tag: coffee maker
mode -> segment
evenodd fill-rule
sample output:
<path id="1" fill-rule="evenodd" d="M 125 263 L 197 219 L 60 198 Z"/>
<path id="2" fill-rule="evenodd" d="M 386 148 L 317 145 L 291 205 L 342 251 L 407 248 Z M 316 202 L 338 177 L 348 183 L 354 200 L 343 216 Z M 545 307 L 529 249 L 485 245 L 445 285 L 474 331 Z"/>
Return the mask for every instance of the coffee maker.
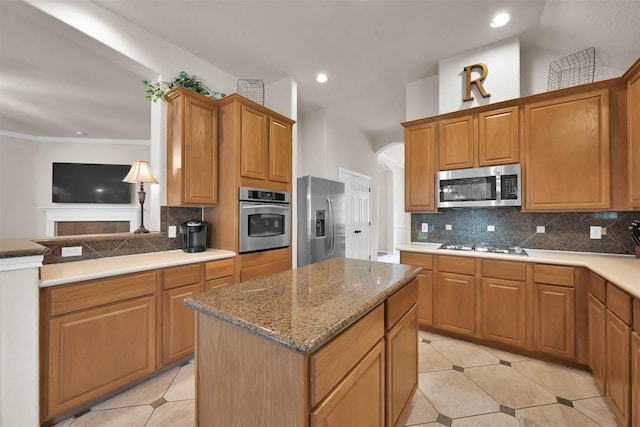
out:
<path id="1" fill-rule="evenodd" d="M 194 219 L 181 224 L 180 227 L 183 245 L 182 246 L 183 251 L 189 253 L 202 252 L 207 249 L 207 222 L 205 221 Z"/>

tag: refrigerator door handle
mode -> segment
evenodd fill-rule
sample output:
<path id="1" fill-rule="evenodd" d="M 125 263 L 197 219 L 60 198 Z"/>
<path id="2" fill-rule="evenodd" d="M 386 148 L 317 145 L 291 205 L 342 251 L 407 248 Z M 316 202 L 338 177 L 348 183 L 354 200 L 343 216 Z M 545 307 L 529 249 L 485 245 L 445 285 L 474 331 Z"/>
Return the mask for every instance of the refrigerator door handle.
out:
<path id="1" fill-rule="evenodd" d="M 335 233 L 336 231 L 335 226 L 335 222 L 333 206 L 333 201 L 331 198 L 327 198 L 328 207 L 330 220 L 331 220 L 331 226 L 332 230 L 331 237 L 331 242 L 327 258 L 331 258 L 333 254 L 335 247 Z"/>

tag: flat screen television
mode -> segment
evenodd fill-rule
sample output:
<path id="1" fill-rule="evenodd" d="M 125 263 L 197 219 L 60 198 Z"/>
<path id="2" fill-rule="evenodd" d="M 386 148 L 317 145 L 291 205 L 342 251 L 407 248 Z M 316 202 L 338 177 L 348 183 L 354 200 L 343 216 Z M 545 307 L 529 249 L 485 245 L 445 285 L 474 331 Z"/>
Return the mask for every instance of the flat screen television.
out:
<path id="1" fill-rule="evenodd" d="M 121 182 L 130 169 L 130 165 L 104 164 L 58 163 L 53 163 L 52 182 L 52 202 L 57 203 L 94 203 L 117 204 L 128 204 L 132 202 L 132 184 Z"/>

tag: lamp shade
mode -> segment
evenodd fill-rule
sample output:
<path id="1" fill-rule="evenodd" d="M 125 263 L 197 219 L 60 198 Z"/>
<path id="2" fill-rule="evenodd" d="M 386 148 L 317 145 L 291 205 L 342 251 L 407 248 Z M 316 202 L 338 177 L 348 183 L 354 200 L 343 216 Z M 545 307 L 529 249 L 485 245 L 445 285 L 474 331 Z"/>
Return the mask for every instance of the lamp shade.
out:
<path id="1" fill-rule="evenodd" d="M 123 180 L 123 182 L 134 183 L 158 183 L 151 171 L 150 167 L 149 162 L 145 161 L 135 161 L 132 165 L 130 170 Z"/>

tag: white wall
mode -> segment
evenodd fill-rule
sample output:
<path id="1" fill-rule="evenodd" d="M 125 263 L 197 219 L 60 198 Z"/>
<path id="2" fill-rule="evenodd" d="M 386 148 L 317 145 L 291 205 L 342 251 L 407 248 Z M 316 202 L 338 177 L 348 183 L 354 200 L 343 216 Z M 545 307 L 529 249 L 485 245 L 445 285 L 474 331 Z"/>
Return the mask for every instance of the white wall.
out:
<path id="1" fill-rule="evenodd" d="M 520 44 L 518 38 L 512 38 L 482 48 L 439 61 L 439 114 L 445 113 L 516 98 L 520 97 Z M 483 62 L 488 68 L 488 74 L 483 83 L 484 90 L 492 96 L 486 98 L 482 97 L 476 87 L 472 86 L 471 95 L 475 98 L 471 101 L 463 101 L 466 95 L 466 78 L 463 67 Z M 474 79 L 479 77 L 479 73 L 475 71 L 471 74 Z"/>
<path id="2" fill-rule="evenodd" d="M 35 164 L 35 159 L 39 143 L 0 135 L 0 198 L 1 202 L 0 217 L 0 239 L 27 237 L 36 237 L 36 198 L 34 194 L 37 186 Z"/>
<path id="3" fill-rule="evenodd" d="M 45 217 L 40 208 L 56 206 L 88 206 L 76 204 L 55 204 L 51 202 L 52 179 L 52 162 L 129 164 L 136 160 L 149 160 L 150 153 L 148 145 L 88 143 L 58 142 L 40 142 L 0 136 L 0 197 L 2 201 L 0 224 L 0 238 L 29 238 L 44 237 L 46 233 Z M 132 206 L 137 206 L 136 188 L 132 188 Z M 148 201 L 153 197 L 146 185 Z M 149 208 L 145 202 L 145 209 Z"/>
<path id="4" fill-rule="evenodd" d="M 406 86 L 406 120 L 409 121 L 427 117 L 434 116 L 439 114 L 438 109 L 439 98 L 438 94 L 439 86 L 439 77 L 436 75 L 424 79 L 408 83 Z"/>

